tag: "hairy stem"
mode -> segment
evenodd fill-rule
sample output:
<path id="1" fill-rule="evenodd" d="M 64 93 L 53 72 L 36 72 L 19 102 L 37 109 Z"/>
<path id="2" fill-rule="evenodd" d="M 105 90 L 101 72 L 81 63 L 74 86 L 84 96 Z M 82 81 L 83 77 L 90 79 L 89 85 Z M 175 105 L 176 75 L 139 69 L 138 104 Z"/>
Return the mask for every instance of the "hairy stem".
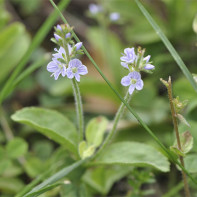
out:
<path id="1" fill-rule="evenodd" d="M 172 89 L 171 77 L 169 77 L 167 89 L 168 90 L 168 94 L 170 105 L 172 117 L 174 128 L 176 136 L 178 148 L 180 150 L 182 150 L 180 139 L 178 128 L 177 118 L 176 120 L 177 115 L 175 110 L 173 102 Z M 188 184 L 187 179 L 186 173 L 182 170 L 181 169 L 184 184 L 184 188 L 186 197 L 190 197 L 190 193 Z M 185 167 L 184 164 L 184 160 L 182 156 L 179 156 L 180 162 L 183 167 Z"/>
<path id="2" fill-rule="evenodd" d="M 72 81 L 72 85 L 75 99 L 76 107 L 77 119 L 78 123 L 79 135 L 79 142 L 83 140 L 84 138 L 84 131 L 83 133 L 84 127 L 83 112 L 82 103 L 80 93 L 79 87 L 77 82 L 73 77 Z"/>
<path id="3" fill-rule="evenodd" d="M 79 142 L 83 140 L 84 138 L 84 125 L 83 114 L 83 110 L 81 98 L 79 87 L 77 82 L 74 77 L 72 80 L 73 93 L 75 98 L 76 109 L 78 125 L 79 133 Z M 63 44 L 66 51 L 66 54 L 67 64 L 69 64 L 70 58 L 69 54 L 68 45 L 64 43 Z"/>

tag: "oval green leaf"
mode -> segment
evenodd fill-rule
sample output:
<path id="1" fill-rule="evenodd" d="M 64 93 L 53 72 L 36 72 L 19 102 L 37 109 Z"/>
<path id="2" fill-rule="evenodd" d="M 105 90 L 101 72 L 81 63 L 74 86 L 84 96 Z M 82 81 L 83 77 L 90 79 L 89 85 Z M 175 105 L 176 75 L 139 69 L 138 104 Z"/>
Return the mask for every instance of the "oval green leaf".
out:
<path id="1" fill-rule="evenodd" d="M 77 132 L 75 126 L 65 117 L 61 114 L 53 110 L 43 109 L 45 108 L 28 107 L 18 111 L 13 115 L 11 117 L 14 121 L 22 123 L 30 126 L 34 128 L 38 131 L 60 144 L 64 145 L 69 148 L 72 152 L 77 153 L 77 141 L 78 137 L 77 136 Z"/>
<path id="2" fill-rule="evenodd" d="M 11 142 L 10 140 L 6 146 L 6 152 L 8 157 L 13 158 L 17 158 L 21 156 L 25 155 L 25 153 L 26 153 L 28 149 L 28 145 L 26 141 L 24 139 L 20 138 L 15 138 L 11 140 Z"/>
<path id="3" fill-rule="evenodd" d="M 158 151 L 152 147 L 148 145 L 142 143 L 134 142 L 119 142 L 111 145 L 96 159 L 95 163 L 98 164 L 118 164 L 140 166 L 150 166 L 155 168 L 161 171 L 165 172 L 169 171 L 169 163 L 166 157 L 163 155 Z"/>

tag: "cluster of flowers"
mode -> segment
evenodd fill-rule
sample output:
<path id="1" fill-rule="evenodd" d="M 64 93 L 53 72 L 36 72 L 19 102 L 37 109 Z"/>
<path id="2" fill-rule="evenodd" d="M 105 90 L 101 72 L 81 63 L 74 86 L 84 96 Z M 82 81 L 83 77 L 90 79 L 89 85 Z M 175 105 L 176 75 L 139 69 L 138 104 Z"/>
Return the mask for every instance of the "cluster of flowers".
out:
<path id="1" fill-rule="evenodd" d="M 87 67 L 84 65 L 82 63 L 79 59 L 75 58 L 77 54 L 83 54 L 83 51 L 81 50 L 82 44 L 82 42 L 80 42 L 75 44 L 72 38 L 71 32 L 72 28 L 67 25 L 58 25 L 55 28 L 54 38 L 51 40 L 61 47 L 58 49 L 54 49 L 56 53 L 52 54 L 52 60 L 47 66 L 47 70 L 53 74 L 50 76 L 54 76 L 55 80 L 57 80 L 60 75 L 60 73 L 63 77 L 67 76 L 70 79 L 75 78 L 79 83 L 80 79 L 80 75 L 84 75 L 88 73 Z"/>
<path id="2" fill-rule="evenodd" d="M 123 56 L 119 59 L 121 60 L 121 64 L 125 69 L 129 70 L 129 74 L 126 76 L 122 78 L 121 83 L 124 86 L 129 86 L 129 94 L 132 94 L 136 88 L 137 91 L 138 90 L 142 90 L 143 86 L 144 85 L 142 80 L 141 77 L 140 71 L 144 71 L 150 73 L 155 67 L 151 64 L 150 60 L 149 62 L 151 56 L 149 55 L 145 57 L 144 58 L 145 49 L 142 50 L 139 46 L 138 51 L 136 56 L 136 54 L 134 48 L 128 48 L 124 49 L 124 53 L 122 54 Z"/>
<path id="3" fill-rule="evenodd" d="M 103 12 L 103 7 L 100 5 L 94 4 L 90 4 L 89 6 L 89 10 L 92 15 L 96 15 Z M 111 21 L 115 21 L 119 20 L 120 16 L 121 15 L 117 12 L 113 12 L 109 14 L 109 18 Z"/>

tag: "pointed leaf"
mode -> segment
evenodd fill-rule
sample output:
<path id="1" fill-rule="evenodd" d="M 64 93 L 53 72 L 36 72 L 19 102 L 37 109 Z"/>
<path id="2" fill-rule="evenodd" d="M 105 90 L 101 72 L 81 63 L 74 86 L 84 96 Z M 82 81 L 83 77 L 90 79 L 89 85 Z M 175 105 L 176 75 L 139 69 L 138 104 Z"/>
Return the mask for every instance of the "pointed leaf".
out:
<path id="1" fill-rule="evenodd" d="M 42 108 L 31 107 L 27 108 L 23 108 L 23 109 L 18 111 L 11 117 L 14 121 L 26 124 L 34 128 L 43 134 L 47 136 L 58 143 L 65 145 L 72 151 L 77 152 L 76 144 L 77 142 L 77 134 L 76 129 L 72 123 L 65 117 L 61 114 L 53 110 L 44 109 Z"/>
<path id="2" fill-rule="evenodd" d="M 167 158 L 158 151 L 152 147 L 148 145 L 142 143 L 134 142 L 119 142 L 111 145 L 96 159 L 95 164 L 123 164 L 127 165 L 144 166 L 151 166 L 161 171 L 165 172 L 169 171 L 169 163 L 167 160 Z"/>
<path id="3" fill-rule="evenodd" d="M 86 137 L 88 145 L 95 145 L 93 146 L 97 147 L 101 144 L 103 140 L 104 132 L 105 132 L 107 127 L 108 121 L 105 117 L 100 116 L 96 118 L 91 119 L 87 126 L 85 134 L 86 134 Z"/>

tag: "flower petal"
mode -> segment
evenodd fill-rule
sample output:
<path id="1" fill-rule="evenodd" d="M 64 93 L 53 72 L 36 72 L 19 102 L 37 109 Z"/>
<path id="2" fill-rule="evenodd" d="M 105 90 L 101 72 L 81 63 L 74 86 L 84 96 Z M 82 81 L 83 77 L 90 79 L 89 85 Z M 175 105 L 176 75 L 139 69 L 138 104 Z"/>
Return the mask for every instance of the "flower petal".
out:
<path id="1" fill-rule="evenodd" d="M 56 81 L 61 73 L 61 69 L 58 70 L 54 73 L 53 74 Z"/>
<path id="2" fill-rule="evenodd" d="M 126 76 L 122 78 L 121 83 L 123 86 L 129 86 L 131 83 L 131 78 L 128 76 Z"/>
<path id="3" fill-rule="evenodd" d="M 151 64 L 147 64 L 144 68 L 144 69 L 149 70 L 151 70 L 155 68 L 155 66 Z"/>
<path id="4" fill-rule="evenodd" d="M 48 63 L 47 67 L 47 71 L 52 72 L 56 72 L 58 68 L 58 66 L 57 62 L 53 61 L 52 61 Z"/>
<path id="5" fill-rule="evenodd" d="M 63 65 L 61 73 L 64 78 L 66 75 L 66 67 Z"/>
<path id="6" fill-rule="evenodd" d="M 129 74 L 128 76 L 133 79 L 137 79 L 135 80 L 141 79 L 141 76 L 139 72 L 135 71 L 130 73 Z"/>
<path id="7" fill-rule="evenodd" d="M 124 62 L 121 62 L 121 65 L 126 68 L 129 69 L 128 64 Z"/>
<path id="8" fill-rule="evenodd" d="M 150 59 L 151 56 L 149 55 L 147 56 L 142 60 L 146 61 L 146 63 L 148 63 Z"/>
<path id="9" fill-rule="evenodd" d="M 129 94 L 131 95 L 135 89 L 135 84 L 131 84 L 129 87 Z"/>
<path id="10" fill-rule="evenodd" d="M 68 67 L 71 68 L 76 67 L 77 68 L 81 66 L 82 64 L 82 62 L 81 61 L 77 59 L 74 59 L 70 61 Z"/>
<path id="11" fill-rule="evenodd" d="M 135 85 L 136 85 L 136 89 L 138 90 L 142 90 L 144 85 L 143 81 L 141 79 L 137 81 Z"/>
<path id="12" fill-rule="evenodd" d="M 77 72 L 75 75 L 75 79 L 79 82 L 80 82 L 80 76 Z"/>
<path id="13" fill-rule="evenodd" d="M 70 80 L 71 79 L 75 76 L 74 75 L 71 69 L 67 69 L 67 76 Z"/>
<path id="14" fill-rule="evenodd" d="M 88 72 L 87 67 L 84 65 L 83 65 L 79 67 L 78 70 L 78 74 L 82 75 L 86 75 Z"/>

